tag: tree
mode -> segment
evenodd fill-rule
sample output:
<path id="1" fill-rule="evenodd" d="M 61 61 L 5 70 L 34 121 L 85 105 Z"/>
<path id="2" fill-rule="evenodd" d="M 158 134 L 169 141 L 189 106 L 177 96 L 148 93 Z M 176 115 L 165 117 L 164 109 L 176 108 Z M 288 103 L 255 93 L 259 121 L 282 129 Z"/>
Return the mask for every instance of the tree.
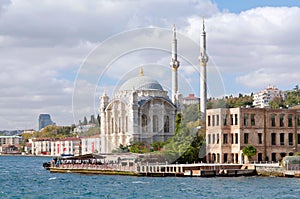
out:
<path id="1" fill-rule="evenodd" d="M 270 108 L 275 109 L 277 109 L 284 106 L 284 103 L 282 97 L 274 97 L 269 103 Z"/>
<path id="2" fill-rule="evenodd" d="M 257 152 L 256 148 L 252 145 L 247 145 L 249 146 L 244 147 L 242 151 L 245 156 L 247 156 L 249 162 L 250 160 L 251 162 L 251 157 L 255 156 Z"/>
<path id="3" fill-rule="evenodd" d="M 99 113 L 97 116 L 96 126 L 100 127 L 100 123 L 101 121 Z"/>

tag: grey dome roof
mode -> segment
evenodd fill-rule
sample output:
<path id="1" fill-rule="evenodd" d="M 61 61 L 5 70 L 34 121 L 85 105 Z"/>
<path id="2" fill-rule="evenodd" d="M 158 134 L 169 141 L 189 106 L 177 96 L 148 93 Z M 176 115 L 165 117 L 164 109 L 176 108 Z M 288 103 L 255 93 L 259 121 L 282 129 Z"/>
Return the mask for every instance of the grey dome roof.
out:
<path id="1" fill-rule="evenodd" d="M 130 79 L 123 83 L 119 90 L 122 91 L 135 89 L 136 90 L 158 90 L 163 91 L 163 89 L 161 85 L 155 80 L 149 77 L 145 76 L 139 76 Z"/>

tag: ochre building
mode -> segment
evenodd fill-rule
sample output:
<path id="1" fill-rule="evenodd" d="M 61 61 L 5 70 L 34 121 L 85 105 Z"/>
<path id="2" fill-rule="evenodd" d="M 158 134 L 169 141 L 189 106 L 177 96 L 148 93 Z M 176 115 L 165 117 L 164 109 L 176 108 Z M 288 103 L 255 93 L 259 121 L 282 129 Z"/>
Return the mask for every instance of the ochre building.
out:
<path id="1" fill-rule="evenodd" d="M 251 161 L 278 161 L 287 155 L 293 155 L 295 152 L 300 151 L 300 110 L 290 109 L 277 109 L 255 108 L 229 108 L 211 109 L 207 110 L 206 137 L 206 146 L 207 162 L 225 163 L 243 163 L 247 161 L 246 157 L 243 155 L 242 150 L 246 145 L 253 145 L 257 150 L 256 156 L 252 157 Z"/>

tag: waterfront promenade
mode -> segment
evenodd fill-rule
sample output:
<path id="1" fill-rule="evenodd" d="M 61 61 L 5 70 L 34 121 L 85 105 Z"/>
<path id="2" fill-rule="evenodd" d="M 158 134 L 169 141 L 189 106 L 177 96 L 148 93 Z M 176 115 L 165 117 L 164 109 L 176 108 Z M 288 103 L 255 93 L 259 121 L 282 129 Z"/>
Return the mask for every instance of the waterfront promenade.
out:
<path id="1" fill-rule="evenodd" d="M 60 160 L 59 163 L 52 161 L 49 170 L 54 173 L 73 173 L 94 174 L 117 175 L 149 176 L 163 176 L 208 177 L 220 176 L 224 177 L 249 176 L 257 175 L 264 176 L 291 177 L 300 177 L 300 169 L 287 170 L 280 165 L 279 162 L 272 163 L 266 162 L 262 162 L 247 164 L 225 164 L 205 163 L 183 164 L 154 163 L 138 163 L 131 160 L 122 160 L 118 162 L 104 162 L 93 160 L 70 160 L 66 159 L 64 160 Z"/>
<path id="2" fill-rule="evenodd" d="M 110 163 L 104 163 L 99 164 L 95 163 L 78 164 L 62 163 L 58 164 L 53 162 L 50 167 L 50 172 L 67 173 L 99 174 L 122 175 L 149 176 L 180 176 L 199 177 L 228 176 L 241 176 L 256 175 L 255 167 L 253 165 L 231 164 L 208 164 L 204 163 L 186 164 L 148 164 L 150 163 L 143 164 L 135 163 L 128 161 L 123 161 L 118 164 Z"/>

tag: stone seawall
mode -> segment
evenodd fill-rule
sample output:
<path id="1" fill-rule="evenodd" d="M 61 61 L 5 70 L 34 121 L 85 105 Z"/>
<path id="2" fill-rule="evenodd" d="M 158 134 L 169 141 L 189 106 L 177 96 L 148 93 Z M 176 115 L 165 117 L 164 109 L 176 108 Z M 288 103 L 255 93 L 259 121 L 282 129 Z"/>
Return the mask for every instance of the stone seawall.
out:
<path id="1" fill-rule="evenodd" d="M 262 176 L 267 176 L 284 177 L 300 177 L 300 170 L 287 170 L 284 168 L 278 165 L 263 165 L 265 166 L 259 165 L 255 165 L 256 167 L 257 175 Z"/>
<path id="2" fill-rule="evenodd" d="M 283 168 L 279 166 L 263 166 L 259 165 L 261 166 L 256 166 L 257 175 L 262 176 L 270 176 L 283 177 L 285 176 L 285 172 Z"/>

